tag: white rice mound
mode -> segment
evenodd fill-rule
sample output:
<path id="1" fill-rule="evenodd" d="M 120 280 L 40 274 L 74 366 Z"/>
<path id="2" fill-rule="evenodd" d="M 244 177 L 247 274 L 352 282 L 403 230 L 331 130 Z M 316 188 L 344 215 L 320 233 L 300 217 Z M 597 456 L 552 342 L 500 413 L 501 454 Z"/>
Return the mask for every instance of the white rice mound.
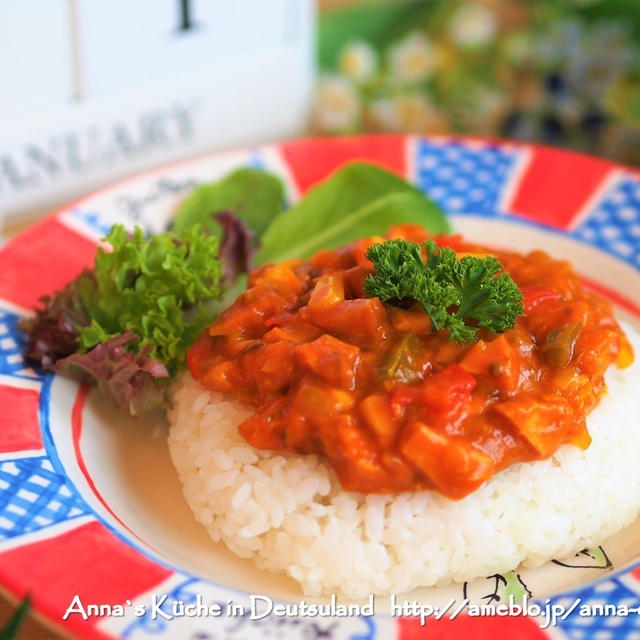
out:
<path id="1" fill-rule="evenodd" d="M 511 570 L 521 564 L 535 566 L 599 543 L 634 520 L 640 511 L 640 465 L 636 459 L 640 434 L 640 335 L 627 325 L 622 326 L 637 353 L 635 363 L 623 371 L 612 365 L 606 375 L 608 390 L 587 420 L 593 442 L 586 451 L 564 444 L 550 460 L 514 464 L 461 501 L 453 501 L 433 491 L 377 495 L 344 492 L 331 468 L 315 455 L 301 456 L 258 450 L 247 444 L 237 433 L 237 427 L 253 410 L 222 394 L 207 390 L 186 373 L 173 387 L 168 444 L 188 504 L 215 541 L 222 540 L 232 552 L 244 558 L 252 558 L 260 568 L 286 573 L 298 581 L 307 596 L 335 593 L 354 600 L 374 594 L 401 593 L 421 586 L 442 585 Z"/>

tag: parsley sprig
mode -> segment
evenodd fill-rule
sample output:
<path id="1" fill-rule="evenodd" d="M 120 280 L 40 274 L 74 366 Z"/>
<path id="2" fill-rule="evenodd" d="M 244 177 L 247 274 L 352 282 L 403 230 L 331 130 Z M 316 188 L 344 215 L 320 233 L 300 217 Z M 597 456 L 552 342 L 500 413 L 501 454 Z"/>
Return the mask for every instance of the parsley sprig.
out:
<path id="1" fill-rule="evenodd" d="M 364 286 L 366 294 L 397 305 L 404 305 L 413 301 L 420 303 L 431 319 L 435 330 L 448 329 L 452 340 L 460 344 L 477 340 L 477 325 L 485 327 L 497 334 L 513 327 L 518 316 L 523 314 L 522 294 L 513 279 L 505 272 L 499 260 L 493 256 L 479 257 L 471 256 L 457 257 L 454 251 L 446 247 L 440 247 L 432 240 L 425 242 L 426 262 L 423 258 L 422 248 L 419 244 L 397 239 L 373 245 L 367 250 L 367 257 L 374 265 L 374 273 L 366 276 Z"/>

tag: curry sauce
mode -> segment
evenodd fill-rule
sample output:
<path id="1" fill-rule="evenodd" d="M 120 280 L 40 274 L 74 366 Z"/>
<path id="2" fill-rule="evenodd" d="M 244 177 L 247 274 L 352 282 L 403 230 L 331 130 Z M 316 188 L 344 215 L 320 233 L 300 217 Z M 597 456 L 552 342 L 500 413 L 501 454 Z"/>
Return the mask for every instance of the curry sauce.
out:
<path id="1" fill-rule="evenodd" d="M 240 434 L 255 448 L 319 454 L 333 466 L 344 489 L 365 492 L 390 492 L 433 488 L 456 500 L 472 492 L 496 472 L 514 463 L 550 457 L 564 442 L 586 449 L 591 442 L 585 419 L 605 390 L 604 373 L 611 363 L 624 367 L 634 361 L 631 347 L 617 323 L 609 303 L 585 290 L 568 262 L 556 260 L 539 250 L 525 255 L 472 245 L 458 236 L 436 237 L 437 245 L 450 247 L 459 255 L 495 255 L 523 293 L 524 315 L 518 318 L 514 328 L 497 335 L 481 327 L 475 344 L 452 343 L 447 331 L 436 331 L 421 305 L 397 306 L 364 295 L 363 280 L 373 267 L 364 254 L 369 246 L 385 238 L 363 239 L 336 250 L 319 252 L 307 262 L 296 260 L 260 266 L 250 274 L 247 291 L 197 340 L 187 356 L 191 374 L 207 387 L 230 394 L 256 407 L 255 414 L 240 425 Z M 388 235 L 422 243 L 428 236 L 421 228 L 406 225 L 390 229 Z"/>

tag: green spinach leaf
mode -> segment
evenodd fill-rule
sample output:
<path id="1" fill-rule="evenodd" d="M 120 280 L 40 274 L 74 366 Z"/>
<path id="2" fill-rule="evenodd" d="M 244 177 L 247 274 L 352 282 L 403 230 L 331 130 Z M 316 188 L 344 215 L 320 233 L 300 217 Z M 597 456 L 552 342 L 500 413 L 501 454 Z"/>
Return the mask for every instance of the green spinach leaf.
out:
<path id="1" fill-rule="evenodd" d="M 173 228 L 177 236 L 182 236 L 185 231 L 195 224 L 200 224 L 201 228 L 218 237 L 222 236 L 222 226 L 212 215 L 227 211 L 231 213 L 237 218 L 244 221 L 258 239 L 274 218 L 282 211 L 284 198 L 284 189 L 281 181 L 272 174 L 254 168 L 241 168 L 234 171 L 219 181 L 200 185 L 188 196 L 178 209 L 173 221 Z"/>
<path id="2" fill-rule="evenodd" d="M 434 233 L 448 233 L 450 229 L 448 222 L 438 206 L 422 194 L 417 188 L 395 175 L 379 167 L 363 163 L 355 163 L 346 166 L 313 188 L 292 208 L 274 220 L 263 235 L 260 248 L 256 256 L 256 264 L 279 261 L 295 257 L 306 259 L 319 250 L 330 250 L 356 239 L 383 233 L 393 224 L 408 223 L 419 224 Z"/>

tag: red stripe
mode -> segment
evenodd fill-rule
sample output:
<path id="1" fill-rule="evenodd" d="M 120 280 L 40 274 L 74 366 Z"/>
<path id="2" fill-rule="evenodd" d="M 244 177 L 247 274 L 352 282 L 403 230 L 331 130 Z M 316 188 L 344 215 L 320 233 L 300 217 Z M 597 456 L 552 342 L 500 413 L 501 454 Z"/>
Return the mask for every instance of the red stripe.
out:
<path id="1" fill-rule="evenodd" d="M 624 296 L 617 291 L 611 288 L 581 274 L 580 279 L 585 287 L 591 290 L 601 296 L 608 299 L 612 302 L 630 312 L 640 318 L 640 306 L 634 301 Z"/>
<path id="2" fill-rule="evenodd" d="M 92 617 L 85 621 L 77 614 L 72 615 L 64 622 L 62 617 L 77 593 L 84 604 L 115 604 L 124 602 L 152 589 L 168 578 L 172 572 L 146 558 L 139 552 L 119 540 L 100 523 L 93 521 L 55 537 L 41 540 L 0 553 L 0 582 L 18 597 L 23 597 L 27 592 L 31 592 L 34 608 L 57 624 L 68 626 L 70 630 L 82 637 L 106 638 L 110 636 L 93 628 L 102 618 Z"/>
<path id="3" fill-rule="evenodd" d="M 18 388 L 4 385 L 0 385 L 0 452 L 4 453 L 37 449 L 44 448 L 38 416 L 39 406 L 39 393 L 35 390 Z"/>
<path id="4" fill-rule="evenodd" d="M 0 250 L 0 297 L 21 306 L 31 309 L 42 295 L 51 294 L 77 275 L 84 267 L 92 264 L 96 250 L 96 244 L 68 228 L 53 218 L 47 218 L 23 233 Z"/>
<path id="5" fill-rule="evenodd" d="M 112 511 L 108 504 L 97 490 L 92 478 L 89 473 L 82 455 L 80 444 L 83 422 L 83 413 L 90 387 L 88 383 L 82 383 L 79 387 L 72 410 L 71 420 L 72 432 L 72 439 L 75 457 L 79 468 L 91 490 L 106 510 L 121 524 L 123 524 Z"/>
<path id="6" fill-rule="evenodd" d="M 614 166 L 608 161 L 553 148 L 533 146 L 532 151 L 532 158 L 523 175 L 510 202 L 506 206 L 509 211 L 519 216 L 562 229 L 568 228 L 572 220 L 580 211 Z"/>
<path id="7" fill-rule="evenodd" d="M 538 640 L 548 637 L 534 620 L 524 616 L 501 617 L 497 616 L 487 616 L 471 617 L 467 615 L 462 615 L 452 620 L 445 618 L 440 620 L 428 619 L 425 625 L 421 627 L 419 619 L 411 618 L 399 618 L 399 640 L 458 640 L 462 639 L 485 640 Z"/>
<path id="8" fill-rule="evenodd" d="M 83 425 L 83 413 L 90 387 L 87 383 L 83 383 L 79 387 L 72 410 L 71 420 L 73 448 L 77 464 L 90 489 L 108 513 L 126 530 L 139 540 L 141 540 L 139 536 L 132 531 L 116 514 L 102 495 L 97 488 L 89 471 L 84 460 L 80 444 Z"/>
<path id="9" fill-rule="evenodd" d="M 399 135 L 375 136 L 347 137 L 302 140 L 284 143 L 280 147 L 283 155 L 301 192 L 305 192 L 308 188 L 349 161 L 365 161 L 375 163 L 401 176 L 406 178 L 406 151 L 407 137 Z"/>

